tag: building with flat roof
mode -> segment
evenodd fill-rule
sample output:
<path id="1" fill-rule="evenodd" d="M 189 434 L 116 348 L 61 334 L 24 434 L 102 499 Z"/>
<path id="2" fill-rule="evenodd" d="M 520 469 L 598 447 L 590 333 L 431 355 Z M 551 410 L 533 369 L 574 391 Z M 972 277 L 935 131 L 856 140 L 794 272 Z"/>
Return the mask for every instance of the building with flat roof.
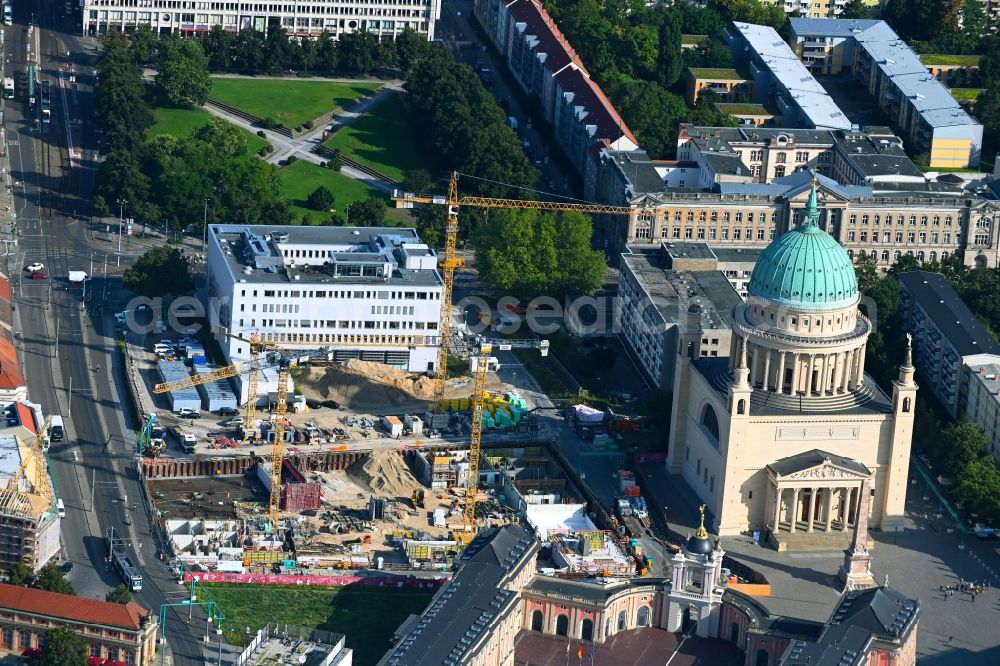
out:
<path id="1" fill-rule="evenodd" d="M 736 97 L 741 94 L 749 95 L 751 91 L 747 79 L 735 69 L 721 68 L 694 68 L 688 67 L 686 75 L 687 82 L 686 91 L 686 97 L 689 104 L 694 107 L 702 91 L 709 90 L 717 94 L 721 101 L 737 101 Z"/>
<path id="2" fill-rule="evenodd" d="M 621 258 L 615 330 L 635 363 L 653 386 L 672 391 L 675 373 L 676 349 L 685 330 L 694 325 L 705 331 L 696 350 L 698 356 L 715 357 L 728 355 L 731 334 L 731 311 L 742 299 L 728 279 L 719 269 L 719 259 L 705 243 L 664 242 L 660 249 L 646 248 L 639 252 L 623 254 Z M 697 321 L 689 321 L 693 306 L 700 307 Z"/>
<path id="3" fill-rule="evenodd" d="M 282 343 L 289 348 L 316 349 L 328 347 L 330 360 L 339 361 L 354 358 L 385 363 L 419 373 L 434 370 L 443 281 L 437 269 L 437 257 L 412 228 L 313 227 L 210 225 L 208 232 L 208 318 L 213 329 L 244 338 L 256 335 L 262 340 Z M 250 358 L 247 342 L 230 337 L 220 343 L 229 363 Z M 240 379 L 240 403 L 246 400 L 246 386 Z"/>
<path id="4" fill-rule="evenodd" d="M 987 438 L 990 455 L 1000 461 L 1000 356 L 989 354 L 979 354 L 965 359 L 962 370 L 964 394 L 963 415 L 978 426 Z"/>
<path id="5" fill-rule="evenodd" d="M 811 71 L 831 73 L 849 72 L 888 117 L 914 152 L 927 152 L 930 167 L 965 168 L 978 165 L 982 144 L 983 126 L 968 114 L 914 52 L 883 20 L 791 18 L 789 40 Z"/>
<path id="6" fill-rule="evenodd" d="M 117 661 L 130 666 L 152 664 L 155 657 L 158 623 L 154 613 L 134 602 L 119 604 L 0 583 L 0 651 L 21 654 L 26 650 L 36 650 L 44 647 L 45 633 L 52 628 L 65 628 L 81 636 L 86 644 L 88 657 Z"/>
<path id="7" fill-rule="evenodd" d="M 792 127 L 850 130 L 852 125 L 851 121 L 816 80 L 772 27 L 735 22 L 724 31 L 724 37 L 737 63 L 740 63 L 747 76 L 753 83 L 753 102 L 772 104 L 782 116 L 782 124 Z"/>
<path id="8" fill-rule="evenodd" d="M 917 362 L 923 386 L 931 390 L 953 418 L 957 418 L 964 413 L 970 375 L 965 368 L 967 362 L 974 363 L 983 359 L 1000 355 L 1000 346 L 941 274 L 924 271 L 914 271 L 898 275 L 901 291 L 904 329 L 912 334 Z"/>
<path id="9" fill-rule="evenodd" d="M 241 666 L 284 666 L 294 664 L 302 664 L 306 666 L 351 666 L 353 662 L 353 650 L 345 646 L 345 636 L 321 630 L 280 624 L 269 624 L 257 632 L 235 663 Z"/>
<path id="10" fill-rule="evenodd" d="M 421 0 L 415 3 L 398 0 L 388 3 L 360 0 L 336 4 L 310 4 L 296 0 L 286 4 L 263 4 L 246 2 L 224 3 L 177 4 L 155 8 L 151 5 L 137 5 L 127 0 L 82 0 L 82 34 L 93 36 L 104 35 L 113 30 L 129 33 L 142 23 L 148 25 L 159 35 L 178 33 L 184 36 L 204 35 L 217 26 L 229 32 L 251 29 L 264 33 L 272 26 L 281 26 L 290 36 L 315 38 L 325 31 L 335 38 L 344 33 L 368 32 L 378 38 L 396 36 L 407 28 L 426 35 L 430 41 L 435 38 L 436 22 L 440 18 L 441 4 L 438 0 Z"/>

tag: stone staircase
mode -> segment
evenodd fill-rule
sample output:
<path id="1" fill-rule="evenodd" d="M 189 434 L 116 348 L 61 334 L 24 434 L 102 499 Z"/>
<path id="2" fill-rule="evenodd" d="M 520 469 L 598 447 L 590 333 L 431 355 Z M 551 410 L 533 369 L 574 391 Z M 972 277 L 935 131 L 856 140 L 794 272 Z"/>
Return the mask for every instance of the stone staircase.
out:
<path id="1" fill-rule="evenodd" d="M 849 547 L 853 533 L 852 529 L 843 532 L 839 531 L 836 523 L 833 532 L 815 531 L 811 533 L 805 532 L 806 526 L 803 522 L 797 525 L 795 533 L 791 533 L 783 529 L 776 533 L 771 533 L 770 540 L 779 552 L 836 552 L 845 550 Z M 871 550 L 872 544 L 870 540 L 868 546 Z"/>

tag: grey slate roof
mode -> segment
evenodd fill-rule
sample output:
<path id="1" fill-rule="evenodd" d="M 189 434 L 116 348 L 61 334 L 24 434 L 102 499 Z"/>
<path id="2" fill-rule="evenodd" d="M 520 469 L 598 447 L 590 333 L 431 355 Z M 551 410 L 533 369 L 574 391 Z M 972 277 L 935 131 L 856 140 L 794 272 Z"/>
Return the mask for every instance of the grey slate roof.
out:
<path id="1" fill-rule="evenodd" d="M 960 356 L 976 354 L 1000 354 L 1000 346 L 986 330 L 942 274 L 923 271 L 914 271 L 898 275 L 901 286 L 922 309 Z"/>
<path id="2" fill-rule="evenodd" d="M 819 466 L 828 458 L 833 465 L 864 475 L 871 475 L 871 471 L 865 465 L 850 458 L 836 455 L 817 449 L 779 459 L 766 466 L 777 475 L 783 476 Z"/>
<path id="3" fill-rule="evenodd" d="M 847 593 L 842 597 L 819 639 L 814 642 L 798 640 L 792 642 L 786 659 L 783 663 L 787 666 L 853 666 L 867 663 L 868 646 L 873 642 L 883 644 L 889 649 L 900 647 L 915 626 L 920 610 L 919 601 L 905 596 L 889 588 L 876 588 L 866 591 Z"/>

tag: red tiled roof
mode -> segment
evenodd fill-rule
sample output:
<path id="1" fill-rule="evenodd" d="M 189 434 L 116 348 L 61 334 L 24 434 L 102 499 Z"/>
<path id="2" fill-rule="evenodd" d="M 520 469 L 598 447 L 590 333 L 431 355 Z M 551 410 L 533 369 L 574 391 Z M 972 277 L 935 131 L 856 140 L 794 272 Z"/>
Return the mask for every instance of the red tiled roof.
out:
<path id="1" fill-rule="evenodd" d="M 38 428 L 38 424 L 36 424 L 34 416 L 34 411 L 22 402 L 16 402 L 15 405 L 17 417 L 20 425 L 32 433 L 37 435 Z"/>
<path id="2" fill-rule="evenodd" d="M 133 602 L 124 605 L 6 584 L 0 584 L 0 609 L 33 613 L 53 618 L 68 620 L 84 623 L 116 627 L 137 631 L 141 625 L 141 619 L 149 615 L 149 611 Z"/>
<path id="3" fill-rule="evenodd" d="M 15 346 L 10 331 L 0 327 L 0 389 L 11 390 L 25 386 L 25 381 L 19 363 Z"/>
<path id="4" fill-rule="evenodd" d="M 557 73 L 567 65 L 572 63 L 586 72 L 586 69 L 578 55 L 547 12 L 536 0 L 516 0 L 507 7 L 514 23 L 522 23 L 526 25 L 525 34 L 535 36 L 540 43 L 533 49 L 537 53 L 543 53 L 547 56 L 544 65 L 552 74 Z"/>

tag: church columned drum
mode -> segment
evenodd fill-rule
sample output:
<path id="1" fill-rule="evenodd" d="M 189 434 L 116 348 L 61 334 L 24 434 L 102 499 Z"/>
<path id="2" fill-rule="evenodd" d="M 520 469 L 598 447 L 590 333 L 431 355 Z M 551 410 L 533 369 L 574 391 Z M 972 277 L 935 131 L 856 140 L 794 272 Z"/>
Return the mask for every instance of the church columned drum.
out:
<path id="1" fill-rule="evenodd" d="M 803 196 L 800 223 L 770 244 L 755 265 L 748 287 L 748 298 L 734 309 L 732 344 L 727 358 L 696 356 L 701 333 L 698 304 L 692 304 L 678 346 L 672 423 L 667 464 L 671 472 L 682 474 L 709 508 L 717 534 L 730 535 L 758 529 L 790 549 L 807 539 L 848 539 L 847 530 L 854 525 L 859 505 L 868 507 L 868 523 L 881 530 L 895 530 L 901 526 L 917 389 L 911 361 L 904 365 L 892 387 L 880 387 L 864 371 L 866 343 L 875 326 L 859 309 L 860 296 L 852 258 L 819 224 L 822 202 L 814 184 Z M 862 504 L 858 494 L 863 486 L 870 495 Z"/>

